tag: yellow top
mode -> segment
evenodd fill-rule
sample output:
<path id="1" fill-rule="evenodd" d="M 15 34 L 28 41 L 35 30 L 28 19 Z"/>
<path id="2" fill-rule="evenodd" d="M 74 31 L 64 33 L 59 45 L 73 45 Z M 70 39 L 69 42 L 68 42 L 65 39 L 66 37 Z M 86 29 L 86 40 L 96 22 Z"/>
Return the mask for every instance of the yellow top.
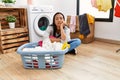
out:
<path id="1" fill-rule="evenodd" d="M 94 17 L 92 15 L 88 14 L 87 15 L 87 19 L 89 24 L 94 24 Z"/>
<path id="2" fill-rule="evenodd" d="M 110 9 L 112 8 L 112 4 L 111 0 L 97 0 L 96 3 L 99 11 L 104 11 L 105 12 Z"/>

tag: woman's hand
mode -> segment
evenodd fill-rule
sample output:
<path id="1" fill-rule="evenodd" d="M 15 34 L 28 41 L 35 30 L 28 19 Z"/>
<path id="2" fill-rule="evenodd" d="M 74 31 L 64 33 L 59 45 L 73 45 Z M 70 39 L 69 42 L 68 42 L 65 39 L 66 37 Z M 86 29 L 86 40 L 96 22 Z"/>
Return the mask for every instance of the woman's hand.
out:
<path id="1" fill-rule="evenodd" d="M 64 20 L 61 24 L 61 27 L 63 27 L 67 25 Z"/>
<path id="2" fill-rule="evenodd" d="M 64 31 L 64 26 L 66 26 L 66 24 L 64 20 L 61 24 L 60 28 L 61 36 L 61 40 L 65 41 L 64 40 L 66 39 L 66 35 Z"/>

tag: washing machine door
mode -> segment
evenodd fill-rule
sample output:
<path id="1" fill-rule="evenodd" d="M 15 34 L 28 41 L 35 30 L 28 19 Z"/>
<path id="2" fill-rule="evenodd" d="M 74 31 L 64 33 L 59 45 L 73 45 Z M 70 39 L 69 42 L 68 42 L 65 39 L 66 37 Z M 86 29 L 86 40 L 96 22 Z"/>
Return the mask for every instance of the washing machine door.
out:
<path id="1" fill-rule="evenodd" d="M 46 32 L 48 27 L 50 24 L 51 19 L 50 18 L 48 15 L 43 15 L 42 14 L 38 15 L 35 19 L 34 24 L 34 29 L 37 35 L 41 37 L 44 37 L 45 36 L 47 32 Z"/>

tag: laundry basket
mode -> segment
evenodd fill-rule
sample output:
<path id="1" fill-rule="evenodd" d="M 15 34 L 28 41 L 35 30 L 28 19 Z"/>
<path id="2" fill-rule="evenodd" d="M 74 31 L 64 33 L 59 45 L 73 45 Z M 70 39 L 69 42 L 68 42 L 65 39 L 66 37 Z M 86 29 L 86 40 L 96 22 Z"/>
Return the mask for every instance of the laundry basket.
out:
<path id="1" fill-rule="evenodd" d="M 68 50 L 68 48 L 64 49 L 65 50 L 53 51 L 23 51 L 24 48 L 33 48 L 39 45 L 37 44 L 39 43 L 27 43 L 21 46 L 17 49 L 17 53 L 21 55 L 22 61 L 25 69 L 26 68 L 30 68 L 35 69 L 33 68 L 42 69 L 54 69 L 61 68 L 64 62 L 64 55 Z"/>

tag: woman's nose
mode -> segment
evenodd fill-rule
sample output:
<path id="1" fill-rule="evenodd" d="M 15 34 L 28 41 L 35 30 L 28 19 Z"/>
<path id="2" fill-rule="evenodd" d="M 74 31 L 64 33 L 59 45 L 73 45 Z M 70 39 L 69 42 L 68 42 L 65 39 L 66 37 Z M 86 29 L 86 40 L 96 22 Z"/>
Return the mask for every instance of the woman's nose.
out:
<path id="1" fill-rule="evenodd" d="M 58 21 L 61 21 L 59 18 Z"/>

